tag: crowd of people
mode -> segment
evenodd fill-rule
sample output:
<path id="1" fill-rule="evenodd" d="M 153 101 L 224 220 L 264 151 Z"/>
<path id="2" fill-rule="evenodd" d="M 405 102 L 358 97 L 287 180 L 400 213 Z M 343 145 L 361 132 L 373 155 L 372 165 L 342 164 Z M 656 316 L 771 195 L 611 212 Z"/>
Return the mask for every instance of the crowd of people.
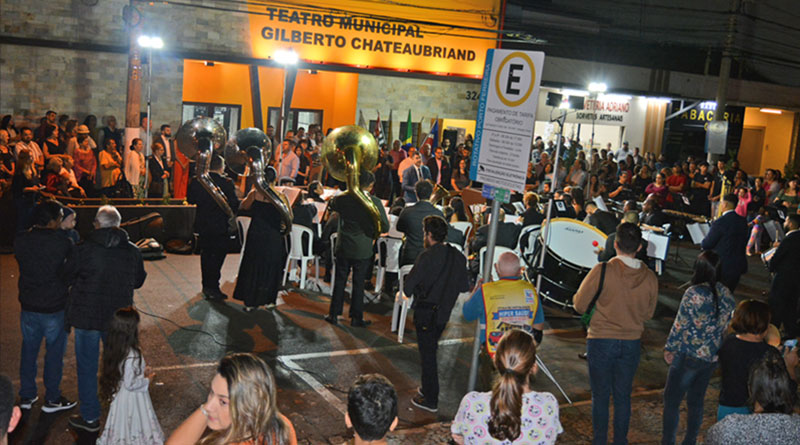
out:
<path id="1" fill-rule="evenodd" d="M 694 443 L 701 428 L 705 390 L 716 367 L 723 374 L 717 424 L 707 434 L 708 443 L 731 443 L 744 425 L 772 443 L 792 443 L 786 431 L 797 431 L 800 417 L 795 416 L 797 348 L 782 347 L 782 340 L 798 337 L 798 286 L 791 276 L 800 264 L 797 177 L 782 183 L 779 173 L 769 169 L 765 178 L 750 178 L 733 162 L 720 161 L 714 169 L 693 159 L 667 167 L 665 160 L 624 145 L 619 149 L 584 150 L 578 141 L 565 141 L 561 152 L 537 138 L 531 152 L 526 189 L 511 200 L 523 202 L 524 211 L 509 205 L 501 212 L 496 245 L 517 249 L 521 227 L 542 224 L 546 200 L 561 202 L 552 215 L 584 221 L 610 236 L 598 253 L 602 261 L 588 272 L 571 300 L 577 313 L 586 313 L 588 370 L 592 394 L 593 443 L 607 443 L 610 399 L 614 402 L 613 443 L 627 443 L 633 379 L 638 367 L 644 323 L 654 315 L 659 285 L 643 246 L 642 230 L 660 226 L 671 220 L 662 210 L 714 218 L 664 349 L 669 370 L 664 395 L 662 443 L 675 443 L 680 402 L 686 396 L 688 408 L 685 443 Z M 14 250 L 20 269 L 22 351 L 18 407 L 29 410 L 37 401 L 36 360 L 43 337 L 46 341 L 43 412 L 58 412 L 78 405 L 60 394 L 60 386 L 68 327 L 74 329 L 80 409 L 69 421 L 73 428 L 100 433 L 100 443 L 114 443 L 121 438 L 149 443 L 297 443 L 293 424 L 277 409 L 273 371 L 253 354 L 236 354 L 222 358 L 206 401 L 168 437 L 162 432 L 147 392 L 151 375 L 138 342 L 138 314 L 133 305 L 133 291 L 146 281 L 141 254 L 120 227 L 121 215 L 112 205 L 99 207 L 92 233 L 76 245 L 73 211 L 44 196 L 119 194 L 122 189 L 140 198 L 145 190 L 182 195 L 198 207 L 195 225 L 201 257 L 202 295 L 212 302 L 229 298 L 218 287 L 231 236 L 228 215 L 206 188 L 191 179 L 190 161 L 174 148 L 170 127 L 164 125 L 152 146 L 150 183 L 144 182 L 144 146 L 138 138 L 123 152 L 113 119 L 101 129 L 89 118 L 80 126 L 66 118 L 62 132 L 54 114 L 49 112 L 35 132 L 4 119 L 0 135 L 4 185 L 17 212 Z M 482 319 L 482 391 L 465 394 L 451 429 L 456 443 L 555 443 L 562 429 L 554 396 L 532 390 L 532 376 L 537 373 L 536 354 L 545 321 L 541 304 L 521 267 L 525 259 L 509 251 L 494 265 L 500 280 L 484 284 L 477 276 L 478 253 L 488 240 L 487 209 L 469 211 L 460 192 L 475 185 L 468 178 L 472 142 L 454 144 L 382 147 L 375 169 L 361 172 L 359 183 L 378 210 L 378 226 L 355 196 L 341 193 L 328 201 L 321 236 L 313 232 L 333 291 L 326 321 L 334 326 L 341 321 L 346 281 L 352 271 L 350 326 L 363 329 L 371 323 L 363 309 L 364 291 L 370 285 L 376 252 L 375 235 L 387 229 L 401 233 L 405 241 L 397 253 L 399 265 L 411 265 L 401 291 L 412 297 L 422 383 L 410 402 L 418 409 L 437 413 L 439 402 L 437 347 L 460 293 L 473 291 L 462 310 L 465 320 Z M 243 192 L 226 173 L 224 159 L 213 154 L 208 173 L 233 212 L 246 212 L 251 219 L 233 298 L 243 302 L 245 312 L 275 308 L 288 247 L 278 205 L 259 186 Z M 325 186 L 346 188 L 323 169 L 319 157 L 323 137 L 319 125 L 286 134 L 280 144 L 269 127 L 267 133 L 275 146 L 272 181 L 306 188 L 294 205 L 294 224 L 311 226 Z M 356 443 L 379 443 L 397 424 L 397 394 L 383 376 L 361 375 L 350 390 L 346 423 L 355 429 Z M 748 242 L 755 253 L 768 243 L 763 226 L 768 221 L 782 221 L 786 233 L 768 264 L 774 275 L 768 303 L 748 299 L 736 305 L 733 294 L 747 267 Z M 472 240 L 452 225 L 457 222 L 478 223 Z M 622 218 L 602 207 L 599 200 L 622 204 Z M 394 295 L 394 280 L 385 280 L 383 291 Z M 517 223 L 507 222 L 505 213 L 517 213 Z M 109 406 L 105 422 L 101 422 L 102 405 Z M 517 321 L 506 324 L 507 313 L 514 313 Z M 13 428 L 14 412 L 10 407 L 8 428 Z M 439 190 L 448 191 L 443 207 Z M 59 133 L 71 135 L 62 145 Z"/>

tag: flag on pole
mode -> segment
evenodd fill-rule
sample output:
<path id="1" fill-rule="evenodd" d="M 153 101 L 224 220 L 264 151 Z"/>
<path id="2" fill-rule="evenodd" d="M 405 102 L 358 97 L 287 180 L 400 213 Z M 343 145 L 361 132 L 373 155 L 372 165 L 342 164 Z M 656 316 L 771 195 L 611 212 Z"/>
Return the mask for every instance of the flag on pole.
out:
<path id="1" fill-rule="evenodd" d="M 410 147 L 412 142 L 412 132 L 413 124 L 411 118 L 411 112 L 409 109 L 408 115 L 406 132 L 403 136 L 402 143 L 404 148 Z"/>
<path id="2" fill-rule="evenodd" d="M 432 150 L 438 146 L 438 116 L 434 121 L 426 137 L 420 146 L 421 147 L 425 145 L 425 144 L 429 144 Z"/>
<path id="3" fill-rule="evenodd" d="M 365 121 L 362 110 L 359 110 L 359 116 L 358 123 L 357 125 L 367 130 L 368 130 L 368 127 Z"/>
<path id="4" fill-rule="evenodd" d="M 390 108 L 390 114 L 388 122 L 388 130 L 386 135 L 387 143 L 393 143 L 393 124 L 392 111 Z"/>
<path id="5" fill-rule="evenodd" d="M 375 138 L 377 142 L 379 147 L 384 146 L 382 145 L 386 144 L 386 140 L 385 136 L 383 132 L 380 116 L 380 112 L 378 110 L 378 114 L 377 121 L 375 131 Z"/>

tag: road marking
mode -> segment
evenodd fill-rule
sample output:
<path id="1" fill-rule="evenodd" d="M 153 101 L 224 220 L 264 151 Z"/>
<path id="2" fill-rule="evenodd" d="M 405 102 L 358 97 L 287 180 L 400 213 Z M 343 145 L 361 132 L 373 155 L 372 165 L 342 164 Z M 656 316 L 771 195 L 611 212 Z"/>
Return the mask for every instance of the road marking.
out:
<path id="1" fill-rule="evenodd" d="M 296 366 L 295 362 L 291 359 L 287 357 L 279 357 L 278 360 L 283 363 L 286 368 L 290 370 L 306 383 L 338 411 L 342 414 L 345 414 L 347 410 L 345 404 L 330 391 L 320 382 L 309 373 L 305 372 L 300 368 Z"/>

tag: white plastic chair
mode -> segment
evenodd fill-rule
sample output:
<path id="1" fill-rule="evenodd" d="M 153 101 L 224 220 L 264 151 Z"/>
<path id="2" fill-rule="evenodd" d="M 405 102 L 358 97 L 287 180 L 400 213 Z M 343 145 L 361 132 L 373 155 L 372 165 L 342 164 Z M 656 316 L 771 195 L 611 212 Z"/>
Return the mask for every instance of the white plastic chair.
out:
<path id="1" fill-rule="evenodd" d="M 413 295 L 409 296 L 406 296 L 403 289 L 405 277 L 406 277 L 413 267 L 413 265 L 406 265 L 401 267 L 399 273 L 399 291 L 397 292 L 392 315 L 392 332 L 398 332 L 398 342 L 402 343 L 408 311 L 413 303 Z"/>
<path id="2" fill-rule="evenodd" d="M 492 261 L 493 266 L 498 260 L 500 255 L 506 252 L 516 253 L 511 249 L 501 246 L 495 246 L 494 253 L 494 257 Z M 486 255 L 486 251 L 487 247 L 482 247 L 479 252 L 479 274 L 482 276 L 484 269 L 484 260 Z M 490 267 L 491 271 L 492 281 L 497 281 L 499 278 L 496 271 L 494 267 Z"/>
<path id="3" fill-rule="evenodd" d="M 285 267 L 283 281 L 283 285 L 285 285 L 290 271 L 293 267 L 295 262 L 299 262 L 301 271 L 299 279 L 300 285 L 300 289 L 305 289 L 307 277 L 307 269 L 309 261 L 313 261 L 315 265 L 316 279 L 318 283 L 319 277 L 319 264 L 318 259 L 313 253 L 313 241 L 314 237 L 312 229 L 293 223 L 290 238 L 290 250 Z M 303 236 L 305 233 L 307 241 L 303 243 Z"/>
<path id="4" fill-rule="evenodd" d="M 330 243 L 330 256 L 332 268 L 330 276 L 331 281 L 330 282 L 330 292 L 332 297 L 335 282 L 336 270 L 336 261 L 335 254 L 336 242 L 338 234 L 337 232 L 333 232 L 329 237 Z"/>
<path id="5" fill-rule="evenodd" d="M 462 251 L 466 252 L 466 248 L 469 244 L 469 236 L 471 233 L 473 227 L 470 222 L 453 222 L 449 224 L 463 233 L 464 237 L 464 244 Z"/>
<path id="6" fill-rule="evenodd" d="M 244 254 L 245 247 L 247 238 L 247 234 L 251 221 L 251 217 L 247 216 L 237 216 L 236 219 L 237 223 L 240 228 L 240 232 L 242 236 L 242 244 L 240 252 L 239 265 L 237 268 L 237 274 L 240 269 Z"/>
<path id="7" fill-rule="evenodd" d="M 457 244 L 457 243 L 450 242 L 446 243 L 448 244 L 456 249 L 461 253 L 464 254 L 463 247 Z"/>
<path id="8" fill-rule="evenodd" d="M 376 292 L 380 292 L 384 282 L 386 272 L 398 273 L 400 269 L 399 262 L 399 255 L 402 244 L 402 239 L 390 237 L 382 237 L 377 240 L 377 247 L 378 251 L 377 260 L 377 270 L 375 288 Z"/>

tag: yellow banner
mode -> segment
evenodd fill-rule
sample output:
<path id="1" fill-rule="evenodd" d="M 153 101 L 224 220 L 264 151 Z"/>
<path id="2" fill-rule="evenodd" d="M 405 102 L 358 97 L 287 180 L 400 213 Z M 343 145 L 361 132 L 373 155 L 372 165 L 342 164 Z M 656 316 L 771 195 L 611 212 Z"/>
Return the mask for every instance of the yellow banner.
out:
<path id="1" fill-rule="evenodd" d="M 488 354 L 493 357 L 498 343 L 504 334 L 511 329 L 517 328 L 532 332 L 532 327 L 538 308 L 539 302 L 534 285 L 524 280 L 501 280 L 482 285 L 486 323 L 486 345 Z"/>
<path id="2" fill-rule="evenodd" d="M 448 75 L 481 77 L 486 49 L 496 48 L 499 26 L 500 0 L 441 0 L 433 3 L 428 0 L 405 0 L 401 2 L 366 2 L 362 0 L 323 0 L 305 3 L 287 1 L 274 5 L 250 5 L 250 27 L 253 57 L 271 59 L 278 50 L 291 48 L 298 53 L 300 59 L 308 62 L 338 64 L 364 68 L 380 68 Z"/>

